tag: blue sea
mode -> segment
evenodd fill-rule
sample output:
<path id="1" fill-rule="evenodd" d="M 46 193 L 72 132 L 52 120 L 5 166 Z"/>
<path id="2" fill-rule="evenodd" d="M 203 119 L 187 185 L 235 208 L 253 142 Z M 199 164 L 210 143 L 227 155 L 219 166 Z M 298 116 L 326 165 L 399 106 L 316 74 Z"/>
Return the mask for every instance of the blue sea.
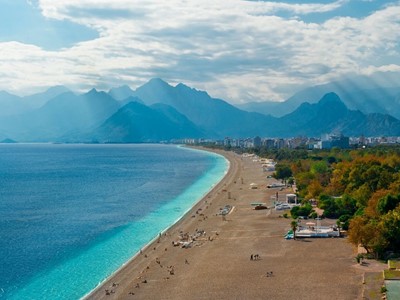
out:
<path id="1" fill-rule="evenodd" d="M 224 177 L 229 164 L 221 155 L 170 145 L 130 145 L 1 144 L 0 149 L 0 298 L 9 299 L 77 299 L 84 296 L 125 263 L 161 232 L 173 224 Z"/>

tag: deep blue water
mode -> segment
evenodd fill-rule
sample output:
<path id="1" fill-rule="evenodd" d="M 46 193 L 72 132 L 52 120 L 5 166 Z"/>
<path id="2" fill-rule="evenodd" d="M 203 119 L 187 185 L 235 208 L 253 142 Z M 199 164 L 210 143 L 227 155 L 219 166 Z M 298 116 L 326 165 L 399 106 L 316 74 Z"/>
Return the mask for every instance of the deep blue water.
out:
<path id="1" fill-rule="evenodd" d="M 0 298 L 31 299 L 75 299 L 84 295 L 117 269 L 161 231 L 175 222 L 217 182 L 223 177 L 227 167 L 226 160 L 214 154 L 166 145 L 63 145 L 41 144 L 16 144 L 12 145 L 0 145 Z"/>

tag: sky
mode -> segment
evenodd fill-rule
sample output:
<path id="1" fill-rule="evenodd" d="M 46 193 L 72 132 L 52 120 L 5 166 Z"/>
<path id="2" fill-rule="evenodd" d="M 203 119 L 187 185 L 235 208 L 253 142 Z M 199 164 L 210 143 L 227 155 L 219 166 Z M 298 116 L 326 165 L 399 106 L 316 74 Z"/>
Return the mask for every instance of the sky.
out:
<path id="1" fill-rule="evenodd" d="M 155 77 L 163 79 L 173 85 L 181 82 L 200 90 L 205 90 L 212 96 L 237 104 L 252 101 L 282 101 L 303 88 L 336 80 L 347 76 L 383 74 L 400 74 L 400 1 L 368 0 L 289 0 L 283 1 L 239 0 L 21 0 L 0 0 L 0 89 L 19 95 L 31 94 L 56 85 L 64 85 L 76 91 L 85 91 L 95 87 L 101 91 L 126 84 L 134 89 Z"/>

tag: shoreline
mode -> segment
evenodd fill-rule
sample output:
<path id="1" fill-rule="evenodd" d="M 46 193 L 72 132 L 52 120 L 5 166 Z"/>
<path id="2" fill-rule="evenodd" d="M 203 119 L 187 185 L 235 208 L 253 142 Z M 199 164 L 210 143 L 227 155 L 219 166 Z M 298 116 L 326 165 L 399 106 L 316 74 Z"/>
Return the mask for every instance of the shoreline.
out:
<path id="1" fill-rule="evenodd" d="M 206 149 L 202 147 L 191 147 L 182 145 L 184 146 L 177 146 L 193 151 L 199 151 L 212 153 L 221 156 L 226 161 L 227 167 L 222 178 L 218 182 L 214 184 L 189 208 L 175 221 L 160 232 L 161 235 L 164 235 L 182 222 L 184 222 L 184 219 L 188 217 L 188 215 L 194 212 L 197 205 L 202 201 L 208 197 L 225 179 L 229 175 L 232 165 L 231 161 L 227 157 L 227 156 L 217 151 L 211 151 L 210 149 Z M 119 272 L 120 272 L 129 265 L 133 263 L 136 259 L 140 258 L 140 254 L 152 247 L 156 244 L 160 237 L 156 236 L 146 244 L 127 261 L 111 274 L 101 282 L 92 290 L 80 298 L 83 299 L 91 299 L 97 292 L 100 289 L 115 277 L 117 277 Z"/>
<path id="2" fill-rule="evenodd" d="M 165 203 L 141 217 L 137 221 L 127 223 L 122 226 L 114 227 L 109 231 L 97 237 L 94 242 L 54 264 L 49 264 L 50 267 L 36 274 L 15 288 L 0 293 L 17 298 L 28 298 L 33 296 L 47 299 L 54 298 L 79 298 L 86 297 L 96 287 L 102 284 L 117 271 L 125 266 L 128 262 L 136 257 L 141 248 L 155 242 L 159 233 L 163 232 L 176 223 L 202 198 L 210 191 L 210 187 L 214 186 L 227 174 L 228 166 L 225 158 L 207 153 L 189 149 L 178 149 L 176 145 L 158 146 L 173 148 L 174 164 L 181 162 L 180 155 L 192 157 L 202 156 L 204 158 L 199 160 L 200 166 L 194 165 L 192 160 L 187 162 L 200 171 L 194 178 L 191 170 L 187 168 L 184 172 L 189 172 L 191 180 L 186 180 L 188 184 L 178 187 L 179 194 L 170 198 L 165 198 Z M 162 174 L 170 174 L 174 176 L 176 170 L 170 170 L 166 173 L 161 169 Z M 121 145 L 130 152 L 131 145 Z M 166 183 L 174 179 L 166 177 Z M 71 145 L 71 147 L 81 147 L 81 145 Z M 179 167 L 172 164 L 173 168 Z M 141 203 L 147 203 L 143 199 Z M 131 202 L 130 198 L 124 197 Z M 96 148 L 101 146 L 95 144 Z M 95 214 L 91 214 L 92 219 Z M 51 149 L 55 149 L 50 145 Z M 142 195 L 144 199 L 146 195 Z"/>
<path id="3" fill-rule="evenodd" d="M 116 273 L 91 292 L 85 299 L 243 299 L 362 299 L 362 278 L 368 267 L 361 269 L 354 260 L 354 250 L 345 238 L 287 240 L 283 238 L 290 226 L 290 219 L 282 218 L 283 211 L 253 209 L 251 202 L 265 202 L 269 207 L 272 203 L 272 198 L 278 191 L 280 197 L 293 192 L 289 189 L 269 189 L 265 187 L 276 180 L 265 176 L 271 173 L 264 173 L 258 161 L 221 150 L 202 149 L 220 154 L 230 161 L 229 171 L 221 181 L 158 239 L 154 240 L 142 253 L 134 257 Z M 185 233 L 197 237 L 190 247 L 174 247 L 172 243 Z M 229 204 L 232 208 L 228 215 L 221 217 L 220 210 Z M 258 259 L 252 260 L 255 254 Z M 254 189 L 252 183 L 258 187 Z"/>

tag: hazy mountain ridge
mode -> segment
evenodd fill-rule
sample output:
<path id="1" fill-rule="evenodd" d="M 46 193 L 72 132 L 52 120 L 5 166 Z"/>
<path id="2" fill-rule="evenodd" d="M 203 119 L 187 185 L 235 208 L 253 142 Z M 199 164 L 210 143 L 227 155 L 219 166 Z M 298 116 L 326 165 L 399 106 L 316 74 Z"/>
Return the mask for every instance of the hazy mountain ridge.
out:
<path id="1" fill-rule="evenodd" d="M 268 127 L 272 124 L 274 118 L 270 117 L 266 117 L 261 114 L 255 113 L 251 113 L 241 110 L 222 100 L 210 97 L 208 93 L 191 88 L 181 83 L 174 87 L 165 82 L 160 79 L 153 79 L 136 90 L 134 94 L 142 100 L 145 104 L 149 105 L 160 102 L 171 106 L 184 115 L 200 128 L 209 133 L 209 137 L 222 138 L 228 136 L 244 137 L 265 134 L 269 131 Z"/>
<path id="2" fill-rule="evenodd" d="M 27 110 L 29 108 L 25 108 L 22 98 L 4 91 L 0 91 L 0 116 L 5 116 L 18 114 Z"/>
<path id="3" fill-rule="evenodd" d="M 399 135 L 400 131 L 400 121 L 395 118 L 388 115 L 375 113 L 376 114 L 365 114 L 356 110 L 349 110 L 336 93 L 328 93 L 317 103 L 304 103 L 297 109 L 293 112 L 279 119 L 281 123 L 280 128 L 285 124 L 286 130 L 277 131 L 282 136 L 289 136 L 287 132 L 295 132 L 299 135 L 308 136 L 321 136 L 322 134 L 335 132 L 350 136 L 358 136 L 363 135 L 367 136 L 392 135 Z"/>
<path id="4" fill-rule="evenodd" d="M 57 140 L 59 137 L 64 136 L 70 132 L 76 132 L 88 130 L 92 127 L 100 125 L 105 119 L 117 111 L 120 105 L 117 101 L 105 93 L 96 91 L 94 89 L 83 95 L 76 95 L 71 92 L 66 92 L 55 97 L 50 100 L 38 109 L 15 116 L 8 116 L 0 119 L 0 137 L 9 138 L 22 141 L 42 141 Z"/>
<path id="5" fill-rule="evenodd" d="M 257 135 L 263 137 L 278 137 L 309 136 L 318 137 L 322 134 L 338 132 L 351 136 L 363 135 L 367 136 L 400 135 L 400 121 L 390 115 L 377 113 L 366 114 L 358 110 L 350 110 L 341 98 L 336 93 L 327 93 L 316 103 L 304 102 L 290 113 L 278 118 L 263 114 L 244 111 L 220 99 L 212 98 L 206 92 L 197 90 L 181 83 L 174 87 L 160 79 L 153 79 L 135 90 L 125 86 L 113 89 L 108 93 L 92 90 L 80 96 L 68 91 L 57 95 L 38 108 L 15 116 L 0 116 L 0 140 L 9 138 L 17 141 L 104 142 L 155 142 L 163 140 L 190 138 L 222 138 L 226 137 L 239 138 L 253 137 Z M 10 99 L 21 99 L 8 93 L 0 93 L 0 101 L 3 94 Z M 52 90 L 56 94 L 64 89 L 57 88 Z"/>
<path id="6" fill-rule="evenodd" d="M 110 89 L 108 93 L 108 94 L 116 100 L 118 101 L 122 101 L 135 95 L 133 90 L 128 86 L 126 85 L 124 85 L 122 86 Z"/>
<path id="7" fill-rule="evenodd" d="M 26 112 L 31 111 L 40 107 L 46 103 L 53 98 L 63 93 L 71 91 L 69 89 L 63 86 L 54 86 L 43 92 L 23 97 L 17 96 L 12 94 L 5 91 L 0 91 L 0 117 L 5 116 L 13 116 L 22 114 Z"/>
<path id="8" fill-rule="evenodd" d="M 156 104 L 150 107 L 137 102 L 130 102 L 121 108 L 88 136 L 88 138 L 101 142 L 127 143 L 142 142 L 154 142 L 182 138 L 192 138 L 201 137 L 202 133 L 184 116 L 180 114 L 171 107 L 161 104 Z"/>
<path id="9" fill-rule="evenodd" d="M 307 88 L 298 92 L 283 102 L 274 102 L 270 101 L 260 102 L 252 102 L 238 105 L 239 108 L 249 111 L 254 111 L 265 114 L 269 114 L 278 117 L 283 116 L 293 111 L 305 102 L 316 103 L 326 94 L 330 92 L 336 93 L 350 110 L 359 110 L 366 114 L 375 113 L 389 114 L 400 120 L 400 82 L 392 80 L 388 82 L 393 86 L 385 86 L 382 79 L 376 79 L 361 76 L 357 77 L 315 86 Z"/>

